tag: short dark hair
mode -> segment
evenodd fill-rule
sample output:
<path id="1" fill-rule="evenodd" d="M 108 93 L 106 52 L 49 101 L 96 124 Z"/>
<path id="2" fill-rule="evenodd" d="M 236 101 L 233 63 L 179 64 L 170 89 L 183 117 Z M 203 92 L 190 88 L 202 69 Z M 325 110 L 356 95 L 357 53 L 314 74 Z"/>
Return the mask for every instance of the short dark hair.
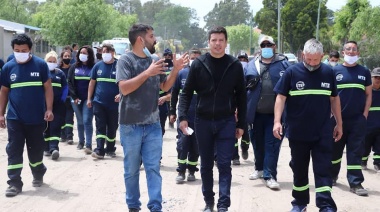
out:
<path id="1" fill-rule="evenodd" d="M 144 24 L 134 24 L 129 31 L 128 38 L 129 36 L 129 40 L 131 43 L 133 47 L 136 41 L 138 36 L 142 36 L 142 37 L 146 35 L 148 30 L 154 30 L 152 26 Z"/>
<path id="2" fill-rule="evenodd" d="M 101 49 L 106 48 L 108 52 L 113 51 L 111 52 L 115 52 L 115 50 L 112 44 L 105 44 L 101 47 L 103 48 Z"/>
<path id="3" fill-rule="evenodd" d="M 211 34 L 219 33 L 217 34 L 221 33 L 225 35 L 225 39 L 228 40 L 227 32 L 225 28 L 221 26 L 215 26 L 211 28 L 208 33 L 208 40 L 210 40 L 211 36 Z"/>
<path id="4" fill-rule="evenodd" d="M 77 43 L 73 43 L 72 46 L 72 48 L 75 48 L 78 44 Z"/>
<path id="5" fill-rule="evenodd" d="M 200 54 L 201 56 L 202 52 L 197 48 L 194 47 L 189 50 L 189 54 Z"/>
<path id="6" fill-rule="evenodd" d="M 356 46 L 359 51 L 359 47 L 356 41 L 351 40 L 346 42 L 345 43 L 343 47 L 347 46 L 345 45 L 351 43 L 356 45 Z"/>
<path id="7" fill-rule="evenodd" d="M 332 57 L 336 58 L 340 58 L 340 55 L 338 51 L 334 50 L 332 50 L 329 54 L 329 58 L 333 58 Z"/>
<path id="8" fill-rule="evenodd" d="M 80 47 L 77 54 L 76 55 L 76 60 L 75 67 L 79 67 L 83 65 L 82 60 L 81 62 L 79 58 L 80 52 L 83 48 L 87 49 L 88 55 L 87 65 L 90 69 L 91 68 L 93 67 L 95 63 L 94 52 L 92 48 L 91 47 L 91 46 L 86 45 L 81 47 Z"/>
<path id="9" fill-rule="evenodd" d="M 33 45 L 32 40 L 28 35 L 23 33 L 24 34 L 17 34 L 13 36 L 11 43 L 12 49 L 14 49 L 14 45 L 16 44 L 17 45 L 22 45 L 27 44 L 29 48 L 30 49 L 31 49 Z"/>
<path id="10" fill-rule="evenodd" d="M 63 49 L 63 50 L 67 50 L 71 52 L 73 51 L 72 47 L 70 45 L 66 45 Z"/>

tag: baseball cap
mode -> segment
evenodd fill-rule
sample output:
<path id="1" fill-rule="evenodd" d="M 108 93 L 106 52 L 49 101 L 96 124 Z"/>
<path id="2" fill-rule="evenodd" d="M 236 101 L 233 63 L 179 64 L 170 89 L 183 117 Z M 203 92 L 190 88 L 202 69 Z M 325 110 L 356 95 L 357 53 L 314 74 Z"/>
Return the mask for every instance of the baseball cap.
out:
<path id="1" fill-rule="evenodd" d="M 269 36 L 263 36 L 260 40 L 259 45 L 263 43 L 265 41 L 267 41 L 272 44 L 276 44 L 275 43 L 273 39 L 273 37 Z"/>
<path id="2" fill-rule="evenodd" d="M 380 67 L 376 67 L 378 68 L 374 68 L 371 72 L 371 76 L 380 76 Z"/>
<path id="3" fill-rule="evenodd" d="M 165 49 L 163 54 L 164 56 L 167 55 L 172 55 L 172 51 L 168 48 L 166 49 Z"/>
<path id="4" fill-rule="evenodd" d="M 248 59 L 248 55 L 245 53 L 241 53 L 243 54 L 239 54 L 237 58 L 244 58 Z"/>
<path id="5" fill-rule="evenodd" d="M 102 44 L 98 46 L 96 46 L 93 48 L 100 49 L 104 46 Z"/>

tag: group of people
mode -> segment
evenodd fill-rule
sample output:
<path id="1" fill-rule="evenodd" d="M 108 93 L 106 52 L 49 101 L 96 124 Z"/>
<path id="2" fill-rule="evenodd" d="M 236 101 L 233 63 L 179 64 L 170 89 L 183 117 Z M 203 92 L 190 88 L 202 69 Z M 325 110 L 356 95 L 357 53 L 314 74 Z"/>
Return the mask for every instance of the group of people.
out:
<path id="1" fill-rule="evenodd" d="M 359 49 L 355 41 L 346 42 L 343 47 L 344 63 L 338 64 L 339 52 L 332 52 L 325 63 L 321 63 L 324 53 L 322 44 L 314 38 L 306 41 L 302 55 L 304 61 L 290 66 L 285 56 L 276 52 L 276 44 L 271 36 L 263 36 L 259 43 L 261 52 L 249 62 L 246 54 L 235 57 L 225 54 L 228 38 L 226 28 L 215 26 L 208 33 L 209 53 L 203 54 L 196 48 L 179 56 L 165 50 L 165 58 L 161 59 L 155 55 L 156 38 L 152 26 L 136 23 L 129 31 L 129 38 L 133 49 L 116 60 L 113 55 L 115 51 L 111 45 L 104 45 L 99 50 L 96 64 L 94 52 L 90 46 L 80 47 L 72 65 L 72 51 L 64 50 L 59 58 L 55 52 L 49 52 L 43 60 L 31 54 L 32 41 L 27 35 L 21 34 L 14 37 L 11 44 L 14 51 L 14 58 L 5 64 L 1 72 L 0 111 L 0 127 L 8 129 L 8 185 L 6 196 L 15 196 L 22 191 L 21 171 L 23 166 L 22 152 L 26 142 L 34 186 L 41 187 L 46 169 L 43 160 L 43 152 L 56 160 L 59 156 L 58 144 L 60 139 L 73 144 L 72 132 L 65 127 L 73 125 L 71 108 L 77 116 L 79 142 L 77 148 L 101 160 L 106 154 L 115 158 L 115 144 L 116 130 L 120 129 L 120 141 L 124 155 L 124 178 L 126 190 L 126 202 L 130 212 L 141 211 L 139 183 L 140 167 L 142 163 L 146 171 L 149 200 L 147 206 L 150 211 L 162 211 L 162 203 L 160 165 L 165 121 L 169 114 L 169 123 L 177 123 L 178 175 L 174 181 L 179 184 L 186 181 L 194 181 L 199 157 L 202 188 L 205 204 L 204 212 L 212 212 L 216 204 L 218 212 L 226 212 L 231 204 L 230 194 L 232 177 L 231 160 L 234 165 L 240 164 L 237 140 L 242 137 L 242 157 L 247 160 L 249 143 L 253 145 L 255 164 L 250 180 L 264 179 L 266 186 L 271 189 L 280 189 L 277 179 L 277 166 L 282 139 L 287 136 L 291 150 L 290 166 L 293 172 L 292 212 L 305 211 L 310 201 L 309 192 L 308 167 L 312 156 L 315 180 L 316 204 L 324 212 L 338 211 L 331 194 L 332 186 L 337 183 L 344 147 L 347 153 L 347 177 L 351 192 L 361 196 L 369 195 L 362 185 L 364 178 L 361 168 L 367 168 L 368 157 L 372 149 L 375 171 L 380 169 L 380 102 L 378 98 L 380 86 L 380 68 L 375 68 L 372 72 L 358 64 Z M 215 202 L 213 168 L 216 163 L 219 173 L 219 199 Z M 92 121 L 95 115 L 97 148 L 92 149 Z M 165 104 L 166 109 L 165 113 L 161 113 L 159 108 Z M 3 117 L 8 104 L 7 118 Z M 66 137 L 61 138 L 62 128 Z"/>

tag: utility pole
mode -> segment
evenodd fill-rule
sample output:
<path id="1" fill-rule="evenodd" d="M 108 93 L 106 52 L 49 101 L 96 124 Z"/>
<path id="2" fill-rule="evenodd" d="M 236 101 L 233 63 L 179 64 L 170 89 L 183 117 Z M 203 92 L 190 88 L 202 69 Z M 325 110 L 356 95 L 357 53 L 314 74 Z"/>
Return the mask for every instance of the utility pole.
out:
<path id="1" fill-rule="evenodd" d="M 317 21 L 316 32 L 316 40 L 319 40 L 319 29 L 320 15 L 321 4 L 321 0 L 319 0 L 318 13 Z"/>
<path id="2" fill-rule="evenodd" d="M 253 10 L 251 10 L 251 16 L 249 26 L 250 31 L 249 46 L 249 53 L 251 56 L 252 52 L 251 53 L 252 46 L 252 27 L 253 19 L 252 21 L 253 17 Z"/>
<path id="3" fill-rule="evenodd" d="M 277 37 L 278 35 L 277 48 L 278 48 L 277 52 L 280 53 L 282 52 L 281 47 L 281 40 L 280 35 L 281 37 L 281 30 L 280 32 L 281 26 L 280 28 L 281 24 L 280 25 L 281 17 L 281 0 L 278 0 L 278 25 L 277 30 L 278 28 L 278 33 Z"/>

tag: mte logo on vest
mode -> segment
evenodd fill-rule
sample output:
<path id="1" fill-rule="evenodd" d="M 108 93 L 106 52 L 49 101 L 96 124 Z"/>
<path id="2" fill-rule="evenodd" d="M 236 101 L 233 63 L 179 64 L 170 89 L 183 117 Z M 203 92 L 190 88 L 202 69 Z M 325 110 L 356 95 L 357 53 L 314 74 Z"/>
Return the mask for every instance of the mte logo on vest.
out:
<path id="1" fill-rule="evenodd" d="M 321 83 L 321 87 L 324 88 L 330 88 L 330 83 L 322 82 Z"/>
<path id="2" fill-rule="evenodd" d="M 39 72 L 31 72 L 31 77 L 39 77 Z"/>
<path id="3" fill-rule="evenodd" d="M 366 79 L 366 77 L 364 76 L 358 75 L 358 79 L 363 80 L 365 81 Z"/>
<path id="4" fill-rule="evenodd" d="M 342 74 L 338 74 L 336 77 L 337 82 L 338 81 L 341 81 L 343 79 L 343 75 Z"/>
<path id="5" fill-rule="evenodd" d="M 296 84 L 296 88 L 299 90 L 303 90 L 305 86 L 305 83 L 302 81 L 298 81 Z"/>

